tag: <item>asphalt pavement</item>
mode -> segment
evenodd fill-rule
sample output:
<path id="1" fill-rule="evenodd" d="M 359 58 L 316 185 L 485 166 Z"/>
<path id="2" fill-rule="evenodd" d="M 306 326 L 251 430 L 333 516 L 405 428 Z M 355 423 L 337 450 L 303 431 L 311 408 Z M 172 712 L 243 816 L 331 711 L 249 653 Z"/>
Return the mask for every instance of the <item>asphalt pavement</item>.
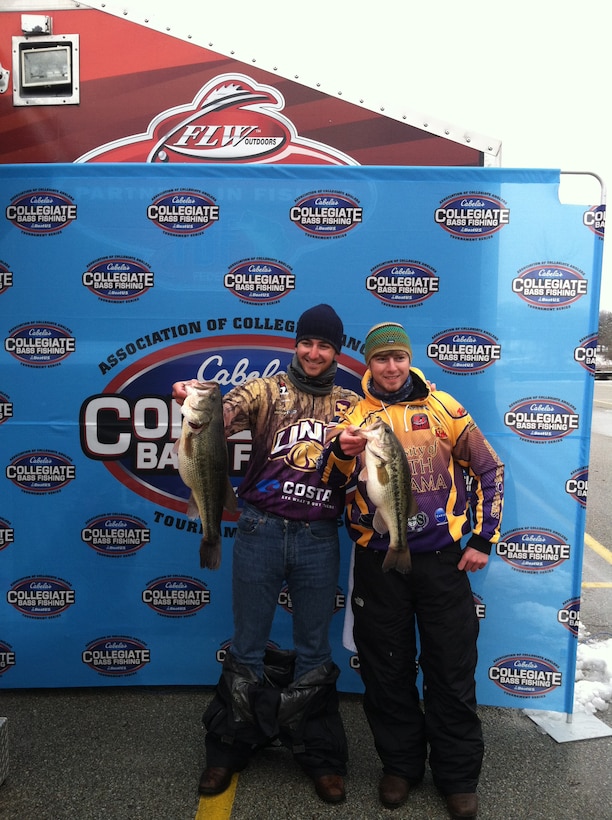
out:
<path id="1" fill-rule="evenodd" d="M 336 807 L 323 804 L 286 749 L 273 747 L 260 752 L 245 771 L 235 777 L 229 792 L 214 798 L 199 798 L 195 789 L 205 760 L 201 714 L 212 696 L 211 687 L 117 687 L 112 688 L 0 690 L 0 716 L 8 719 L 0 729 L 0 770 L 9 768 L 0 792 L 0 820 L 251 820 L 289 820 L 403 818 L 418 820 L 449 820 L 445 805 L 428 775 L 402 808 L 392 812 L 381 807 L 376 790 L 381 771 L 358 695 L 341 695 L 341 709 L 349 742 L 350 759 L 346 802 Z M 612 820 L 612 736 L 557 741 L 520 709 L 480 707 L 487 750 L 479 788 L 481 820 Z M 606 552 L 584 563 L 581 620 L 591 634 L 612 635 L 612 585 L 598 583 L 610 570 L 612 535 L 599 524 L 597 539 Z M 609 459 L 603 446 L 592 449 L 588 492 L 609 499 Z M 607 415 L 602 442 L 607 448 L 612 430 L 612 395 L 598 407 Z M 612 726 L 612 709 L 596 714 L 596 723 L 604 729 Z"/>

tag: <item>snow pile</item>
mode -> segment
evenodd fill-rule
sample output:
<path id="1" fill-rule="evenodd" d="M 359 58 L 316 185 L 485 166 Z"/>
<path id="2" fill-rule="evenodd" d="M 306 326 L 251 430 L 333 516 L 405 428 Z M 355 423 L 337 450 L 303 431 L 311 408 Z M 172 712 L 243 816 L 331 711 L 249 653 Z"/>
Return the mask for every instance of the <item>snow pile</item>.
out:
<path id="1" fill-rule="evenodd" d="M 608 637 L 602 640 L 597 635 L 592 637 L 586 633 L 581 635 L 577 650 L 576 671 L 574 694 L 574 712 L 583 712 L 593 714 L 597 711 L 605 711 L 612 702 L 612 637 Z"/>

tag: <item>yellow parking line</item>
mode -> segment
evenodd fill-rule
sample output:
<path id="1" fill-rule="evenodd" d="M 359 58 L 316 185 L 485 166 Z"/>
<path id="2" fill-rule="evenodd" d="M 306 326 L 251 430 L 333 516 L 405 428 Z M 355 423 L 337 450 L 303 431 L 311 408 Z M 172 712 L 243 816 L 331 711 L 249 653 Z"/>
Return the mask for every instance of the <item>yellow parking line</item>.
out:
<path id="1" fill-rule="evenodd" d="M 612 551 L 601 544 L 587 533 L 585 533 L 584 540 L 585 544 L 610 564 L 612 564 Z"/>
<path id="2" fill-rule="evenodd" d="M 612 582 L 583 582 L 581 585 L 582 588 L 612 588 Z"/>
<path id="3" fill-rule="evenodd" d="M 208 797 L 201 797 L 196 815 L 194 820 L 228 820 L 231 816 L 239 775 L 235 773 L 227 790 L 220 794 Z"/>

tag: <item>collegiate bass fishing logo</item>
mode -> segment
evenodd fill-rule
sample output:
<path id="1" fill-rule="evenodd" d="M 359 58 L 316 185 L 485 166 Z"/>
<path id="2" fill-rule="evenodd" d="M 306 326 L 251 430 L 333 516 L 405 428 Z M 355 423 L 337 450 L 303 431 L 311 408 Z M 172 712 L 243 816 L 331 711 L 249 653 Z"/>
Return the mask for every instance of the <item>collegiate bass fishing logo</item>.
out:
<path id="1" fill-rule="evenodd" d="M 601 204 L 603 205 L 594 206 L 583 214 L 583 224 L 603 240 L 605 232 L 606 204 Z"/>
<path id="2" fill-rule="evenodd" d="M 519 271 L 519 275 L 512 281 L 512 291 L 531 306 L 543 309 L 559 309 L 568 307 L 587 294 L 588 290 L 588 282 L 583 272 L 572 266 L 565 264 L 545 262 L 527 266 Z"/>
<path id="3" fill-rule="evenodd" d="M 498 341 L 493 335 L 481 330 L 471 328 L 461 329 L 446 330 L 436 336 L 428 346 L 427 351 L 428 357 L 445 370 L 452 373 L 464 375 L 481 372 L 501 359 L 501 346 Z"/>
<path id="4" fill-rule="evenodd" d="M 114 514 L 97 516 L 87 521 L 81 532 L 82 541 L 97 552 L 106 556 L 119 557 L 133 554 L 150 542 L 151 534 L 150 529 L 143 520 L 132 515 Z"/>
<path id="5" fill-rule="evenodd" d="M 580 340 L 580 345 L 574 349 L 574 361 L 578 362 L 587 372 L 594 376 L 596 372 L 596 363 L 598 340 L 598 333 L 596 332 L 587 336 Z"/>
<path id="6" fill-rule="evenodd" d="M 14 529 L 10 522 L 7 519 L 0 517 L 0 551 L 14 542 Z"/>
<path id="7" fill-rule="evenodd" d="M 132 258 L 118 257 L 105 257 L 89 263 L 87 269 L 82 276 L 82 285 L 103 301 L 112 302 L 128 302 L 138 298 L 154 286 L 154 274 L 147 263 Z"/>
<path id="8" fill-rule="evenodd" d="M 0 424 L 2 424 L 9 419 L 13 417 L 13 405 L 8 396 L 0 392 Z"/>
<path id="9" fill-rule="evenodd" d="M 308 235 L 319 238 L 332 238 L 344 235 L 363 222 L 363 210 L 356 199 L 345 194 L 337 192 L 313 192 L 299 198 L 290 210 L 290 220 L 300 228 Z"/>
<path id="10" fill-rule="evenodd" d="M 510 223 L 510 211 L 505 202 L 499 198 L 480 192 L 469 192 L 461 194 L 455 194 L 441 202 L 440 206 L 434 210 L 434 222 L 439 225 L 452 236 L 459 239 L 474 240 L 488 238 Z"/>
<path id="11" fill-rule="evenodd" d="M 549 571 L 561 565 L 571 557 L 571 548 L 565 537 L 558 533 L 541 528 L 521 529 L 505 533 L 496 545 L 496 553 L 503 561 L 517 569 L 526 571 L 535 572 Z"/>
<path id="12" fill-rule="evenodd" d="M 8 644 L 3 641 L 0 641 L 0 676 L 16 665 L 16 660 L 15 653 L 11 645 Z"/>
<path id="13" fill-rule="evenodd" d="M 504 425 L 521 438 L 533 442 L 557 442 L 579 428 L 580 417 L 572 406 L 555 398 L 540 397 L 519 400 L 504 414 Z"/>
<path id="14" fill-rule="evenodd" d="M 278 300 L 295 290 L 295 276 L 291 271 L 290 267 L 280 262 L 266 259 L 254 259 L 238 262 L 224 277 L 224 287 L 241 300 L 251 304 L 268 303 Z"/>
<path id="15" fill-rule="evenodd" d="M 58 492 L 68 486 L 76 477 L 76 469 L 69 458 L 65 455 L 54 451 L 29 451 L 14 456 L 11 462 L 7 465 L 5 473 L 7 479 L 26 493 L 39 494 L 49 494 Z"/>
<path id="16" fill-rule="evenodd" d="M 400 260 L 383 263 L 374 267 L 365 282 L 366 290 L 385 304 L 410 307 L 422 304 L 439 291 L 439 279 L 434 269 L 424 263 Z"/>
<path id="17" fill-rule="evenodd" d="M 6 219 L 27 234 L 36 235 L 55 234 L 61 231 L 77 218 L 77 206 L 69 196 L 61 192 L 45 190 L 27 192 L 17 195 L 6 208 Z"/>
<path id="18" fill-rule="evenodd" d="M 46 367 L 58 365 L 76 350 L 76 340 L 71 331 L 67 328 L 57 323 L 37 322 L 23 324 L 11 329 L 4 342 L 4 348 L 11 356 L 25 365 L 36 367 Z"/>
<path id="19" fill-rule="evenodd" d="M 68 582 L 59 578 L 43 576 L 33 576 L 16 581 L 7 592 L 7 603 L 24 615 L 35 618 L 46 618 L 58 616 L 64 612 L 75 603 L 75 593 Z"/>
<path id="20" fill-rule="evenodd" d="M 219 207 L 212 196 L 199 191 L 189 190 L 178 190 L 165 192 L 156 197 L 151 205 L 147 209 L 147 218 L 166 233 L 177 236 L 191 236 L 201 233 L 219 220 Z"/>
<path id="21" fill-rule="evenodd" d="M 160 113 L 150 122 L 146 132 L 124 137 L 92 150 L 79 158 L 77 162 L 218 163 L 253 163 L 339 165 L 358 165 L 353 159 L 330 146 L 299 136 L 295 125 L 281 113 L 285 106 L 285 101 L 281 93 L 273 87 L 258 83 L 250 77 L 238 73 L 219 75 L 202 87 L 191 103 L 175 107 Z"/>
<path id="22" fill-rule="evenodd" d="M 205 583 L 195 578 L 183 576 L 165 576 L 149 582 L 146 589 L 142 591 L 142 601 L 150 608 L 159 614 L 169 617 L 184 617 L 192 615 L 200 611 L 210 604 L 211 599 L 210 592 Z"/>
<path id="23" fill-rule="evenodd" d="M 553 691 L 563 684 L 563 676 L 556 665 L 550 660 L 532 655 L 512 655 L 497 658 L 488 671 L 488 677 L 497 686 L 508 694 L 518 697 L 541 697 Z"/>
<path id="24" fill-rule="evenodd" d="M 13 274 L 8 265 L 0 260 L 0 295 L 8 291 L 9 288 L 13 287 Z"/>
<path id="25" fill-rule="evenodd" d="M 566 493 L 575 499 L 582 507 L 586 507 L 588 491 L 588 467 L 582 467 L 572 473 L 570 478 L 566 481 L 565 488 Z"/>
<path id="26" fill-rule="evenodd" d="M 576 597 L 565 602 L 557 614 L 557 621 L 576 637 L 578 638 L 580 622 L 580 597 Z"/>
<path id="27" fill-rule="evenodd" d="M 150 652 L 145 643 L 138 639 L 124 636 L 113 636 L 94 639 L 90 642 L 82 653 L 82 662 L 95 672 L 111 677 L 123 677 L 134 674 L 148 665 L 151 661 Z"/>

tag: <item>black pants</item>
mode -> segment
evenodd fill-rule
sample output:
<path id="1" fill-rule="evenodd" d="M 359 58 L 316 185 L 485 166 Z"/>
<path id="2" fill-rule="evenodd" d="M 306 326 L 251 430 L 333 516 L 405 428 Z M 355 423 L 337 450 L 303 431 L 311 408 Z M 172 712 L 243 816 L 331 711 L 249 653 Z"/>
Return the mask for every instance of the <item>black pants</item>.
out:
<path id="1" fill-rule="evenodd" d="M 384 771 L 416 782 L 423 777 L 429 744 L 429 761 L 435 784 L 445 794 L 476 791 L 484 749 L 480 722 L 476 710 L 475 683 L 478 625 L 471 588 L 466 573 L 456 568 L 462 551 L 458 544 L 434 553 L 412 554 L 413 570 L 407 575 L 382 571 L 383 554 L 356 547 L 353 596 L 354 633 L 365 690 L 364 709 Z M 421 709 L 417 684 L 417 626 L 420 645 L 419 661 L 424 679 L 424 714 Z"/>
<path id="2" fill-rule="evenodd" d="M 250 668 L 238 663 L 228 651 L 226 656 L 223 671 L 213 699 L 203 717 L 206 733 L 207 766 L 224 766 L 240 772 L 255 752 L 277 738 L 292 751 L 295 759 L 308 775 L 314 778 L 326 774 L 345 774 L 348 754 L 347 742 L 340 713 L 336 682 L 340 670 L 332 661 L 293 679 L 294 652 L 267 650 L 265 660 L 263 680 L 259 680 Z"/>

